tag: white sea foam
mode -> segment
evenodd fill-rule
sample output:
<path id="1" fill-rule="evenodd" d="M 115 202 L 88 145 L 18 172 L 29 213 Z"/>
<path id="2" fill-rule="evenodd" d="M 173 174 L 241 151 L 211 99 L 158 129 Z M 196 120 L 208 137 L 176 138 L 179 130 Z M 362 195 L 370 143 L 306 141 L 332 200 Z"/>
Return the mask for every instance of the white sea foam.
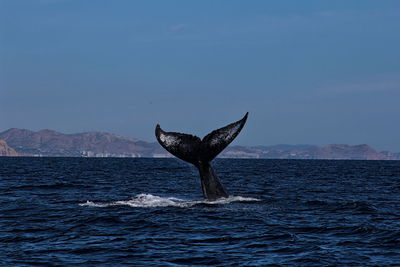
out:
<path id="1" fill-rule="evenodd" d="M 179 207 L 183 208 L 187 207 L 191 207 L 198 204 L 208 204 L 213 205 L 224 204 L 228 204 L 234 202 L 249 202 L 260 201 L 259 199 L 247 197 L 237 196 L 231 196 L 227 198 L 222 198 L 214 201 L 202 200 L 186 200 L 173 197 L 162 197 L 149 194 L 137 194 L 133 199 L 124 201 L 118 201 L 105 203 L 88 201 L 84 203 L 78 204 L 81 206 L 99 207 L 120 206 L 128 206 L 138 208 L 161 207 Z"/>
<path id="2" fill-rule="evenodd" d="M 99 207 L 106 207 L 110 206 L 110 204 L 104 203 L 95 203 L 91 201 L 86 201 L 85 203 L 81 203 L 78 205 L 83 206 Z"/>

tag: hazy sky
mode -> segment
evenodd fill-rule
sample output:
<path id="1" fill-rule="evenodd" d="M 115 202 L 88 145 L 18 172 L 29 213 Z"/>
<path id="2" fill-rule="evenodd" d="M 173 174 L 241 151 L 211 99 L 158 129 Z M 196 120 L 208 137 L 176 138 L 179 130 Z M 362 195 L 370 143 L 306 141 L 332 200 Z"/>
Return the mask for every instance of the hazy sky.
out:
<path id="1" fill-rule="evenodd" d="M 154 129 L 158 122 L 166 131 L 182 131 L 202 136 L 214 129 L 240 119 L 246 111 L 250 112 L 248 123 L 234 143 L 243 145 L 308 144 L 324 145 L 333 143 L 368 144 L 379 150 L 400 151 L 400 1 L 372 0 L 294 1 L 215 1 L 170 1 L 35 0 L 0 0 L 0 132 L 12 127 L 36 130 L 47 128 L 67 133 L 97 130 L 115 133 L 155 142 Z"/>

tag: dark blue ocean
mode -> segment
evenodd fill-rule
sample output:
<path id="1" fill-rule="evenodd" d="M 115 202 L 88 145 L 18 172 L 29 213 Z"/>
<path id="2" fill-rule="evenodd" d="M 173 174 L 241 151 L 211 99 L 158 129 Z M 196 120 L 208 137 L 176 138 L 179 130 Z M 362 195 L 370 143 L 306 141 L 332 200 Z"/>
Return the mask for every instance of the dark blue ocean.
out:
<path id="1" fill-rule="evenodd" d="M 197 169 L 176 159 L 48 158 L 3 158 L 0 162 L 0 266 L 187 266 L 191 265 L 242 266 L 400 266 L 400 161 L 361 161 L 217 159 L 214 164 L 217 174 L 232 197 L 214 202 L 203 201 Z"/>

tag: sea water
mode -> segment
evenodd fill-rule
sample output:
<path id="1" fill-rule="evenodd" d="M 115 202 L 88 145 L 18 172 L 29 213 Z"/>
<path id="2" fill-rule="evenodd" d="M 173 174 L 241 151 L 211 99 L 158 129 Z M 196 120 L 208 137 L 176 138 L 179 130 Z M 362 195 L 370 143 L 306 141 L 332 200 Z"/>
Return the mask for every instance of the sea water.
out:
<path id="1" fill-rule="evenodd" d="M 190 265 L 241 266 L 400 266 L 400 161 L 265 160 L 217 159 L 213 163 L 222 183 L 230 194 L 229 198 L 207 201 L 202 198 L 197 168 L 176 159 L 56 158 L 0 158 L 0 266 L 7 266 L 124 266 L 186 266 Z"/>

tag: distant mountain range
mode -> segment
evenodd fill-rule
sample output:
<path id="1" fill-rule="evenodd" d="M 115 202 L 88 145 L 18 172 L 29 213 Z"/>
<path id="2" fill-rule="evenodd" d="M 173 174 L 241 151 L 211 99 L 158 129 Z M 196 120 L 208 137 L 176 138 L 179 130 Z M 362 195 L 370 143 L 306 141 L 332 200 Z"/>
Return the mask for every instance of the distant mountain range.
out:
<path id="1" fill-rule="evenodd" d="M 24 129 L 13 128 L 0 133 L 0 156 L 34 156 L 57 157 L 173 157 L 156 142 L 151 143 L 132 138 L 101 132 L 90 132 L 71 134 L 65 134 L 50 130 L 32 131 Z M 310 145 L 291 145 L 257 146 L 252 147 L 244 146 L 230 146 L 221 153 L 219 157 L 228 158 L 264 158 L 287 159 L 342 159 L 377 160 L 400 160 L 400 153 L 382 152 L 378 152 L 366 144 L 353 146 L 347 145 L 332 144 L 322 147 Z"/>
<path id="2" fill-rule="evenodd" d="M 0 133 L 0 137 L 21 156 L 55 156 L 78 157 L 152 157 L 158 153 L 164 153 L 158 144 L 145 142 L 134 138 L 126 137 L 108 133 L 98 132 L 89 132 L 73 134 L 65 134 L 50 130 L 32 131 L 24 129 L 19 129 L 13 128 Z"/>

